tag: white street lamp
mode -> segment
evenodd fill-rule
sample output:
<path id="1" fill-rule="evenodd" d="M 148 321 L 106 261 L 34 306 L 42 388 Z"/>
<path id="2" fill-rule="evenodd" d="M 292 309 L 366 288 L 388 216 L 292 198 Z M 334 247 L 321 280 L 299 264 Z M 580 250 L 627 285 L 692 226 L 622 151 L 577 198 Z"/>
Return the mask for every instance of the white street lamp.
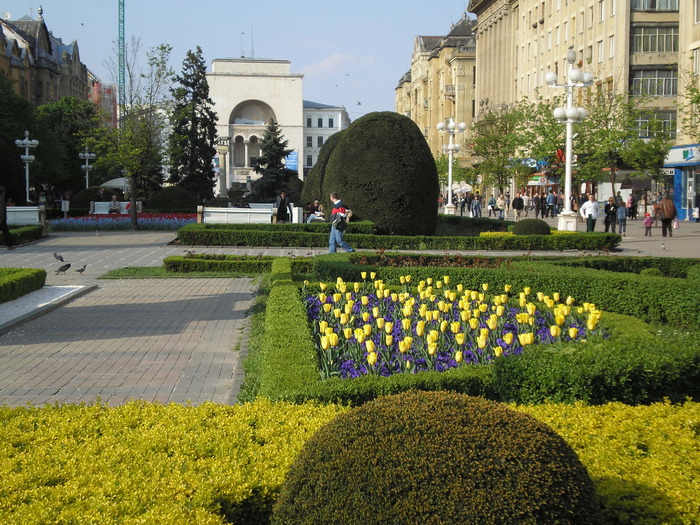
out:
<path id="1" fill-rule="evenodd" d="M 94 167 L 89 165 L 89 162 L 95 160 L 96 156 L 94 153 L 88 153 L 88 148 L 86 145 L 84 153 L 79 153 L 78 155 L 80 159 L 86 161 L 82 168 L 85 172 L 85 176 L 86 190 L 89 186 L 89 171 Z"/>
<path id="2" fill-rule="evenodd" d="M 566 124 L 565 167 L 565 182 L 564 211 L 560 214 L 558 228 L 560 230 L 576 231 L 576 224 L 575 213 L 571 208 L 572 180 L 572 158 L 573 124 L 582 122 L 587 116 L 586 109 L 573 106 L 573 88 L 590 87 L 593 83 L 593 78 L 591 74 L 580 70 L 574 67 L 576 60 L 576 52 L 570 47 L 566 57 L 569 66 L 567 82 L 562 84 L 557 83 L 557 74 L 550 71 L 545 76 L 545 80 L 550 87 L 566 88 L 566 106 L 555 108 L 552 115 L 558 122 Z"/>
<path id="3" fill-rule="evenodd" d="M 450 215 L 455 215 L 456 207 L 452 202 L 452 175 L 453 153 L 459 152 L 461 148 L 459 144 L 454 143 L 454 134 L 458 132 L 464 132 L 466 128 L 466 124 L 462 122 L 457 125 L 454 121 L 451 116 L 447 125 L 443 120 L 437 124 L 438 131 L 441 132 L 449 133 L 449 143 L 442 146 L 443 152 L 448 153 L 448 201 L 445 207 L 445 214 Z"/>
<path id="4" fill-rule="evenodd" d="M 29 204 L 29 164 L 35 160 L 35 157 L 33 155 L 29 155 L 29 149 L 37 147 L 39 143 L 37 140 L 29 140 L 29 132 L 25 130 L 25 138 L 21 140 L 15 140 L 16 147 L 17 146 L 25 149 L 25 154 L 20 156 L 21 160 L 25 163 L 26 194 L 26 200 Z"/>

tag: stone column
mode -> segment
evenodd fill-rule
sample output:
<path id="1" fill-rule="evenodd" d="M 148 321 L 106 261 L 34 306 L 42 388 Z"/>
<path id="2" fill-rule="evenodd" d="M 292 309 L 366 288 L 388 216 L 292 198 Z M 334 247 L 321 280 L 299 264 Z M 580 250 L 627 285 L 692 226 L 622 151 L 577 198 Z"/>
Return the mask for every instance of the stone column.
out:
<path id="1" fill-rule="evenodd" d="M 216 149 L 220 159 L 220 170 L 219 174 L 220 192 L 223 198 L 227 198 L 228 183 L 227 172 L 226 156 L 229 151 L 229 137 L 220 137 L 217 142 Z"/>

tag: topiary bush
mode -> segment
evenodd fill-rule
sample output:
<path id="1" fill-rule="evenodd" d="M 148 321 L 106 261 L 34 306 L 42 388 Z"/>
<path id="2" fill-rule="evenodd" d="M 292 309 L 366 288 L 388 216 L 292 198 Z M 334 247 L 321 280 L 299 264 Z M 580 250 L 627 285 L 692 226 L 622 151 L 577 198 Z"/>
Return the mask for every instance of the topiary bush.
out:
<path id="1" fill-rule="evenodd" d="M 167 211 L 172 210 L 183 210 L 190 209 L 195 213 L 198 203 L 196 197 L 192 194 L 183 188 L 178 186 L 169 186 L 153 194 L 148 200 L 145 207 L 149 210 Z"/>
<path id="2" fill-rule="evenodd" d="M 326 139 L 319 153 L 318 159 L 309 173 L 304 179 L 303 188 L 301 192 L 300 201 L 301 205 L 305 205 L 308 202 L 312 202 L 317 199 L 324 203 L 324 206 L 329 210 L 328 206 L 330 205 L 329 194 L 323 194 L 323 185 L 326 167 L 331 154 L 338 143 L 344 132 L 344 130 L 335 133 Z"/>
<path id="3" fill-rule="evenodd" d="M 378 399 L 342 415 L 319 430 L 305 445 L 289 472 L 273 511 L 273 523 L 339 523 L 348 524 L 385 523 L 394 524 L 417 523 L 505 524 L 537 523 L 588 524 L 601 522 L 600 506 L 591 480 L 572 448 L 548 426 L 497 403 L 454 393 L 416 391 Z"/>
<path id="4" fill-rule="evenodd" d="M 109 188 L 101 188 L 100 186 L 94 186 L 87 188 L 80 191 L 73 196 L 70 204 L 70 208 L 83 209 L 89 210 L 90 206 L 90 202 L 99 201 L 98 193 L 101 189 L 105 190 L 103 196 L 104 201 L 111 201 L 112 195 L 116 195 L 119 200 L 121 197 L 121 192 L 117 192 Z"/>
<path id="5" fill-rule="evenodd" d="M 439 184 L 435 162 L 425 139 L 417 125 L 407 117 L 391 112 L 376 112 L 367 114 L 353 123 L 342 133 L 330 154 L 326 164 L 321 187 L 324 204 L 328 210 L 330 192 L 337 192 L 347 207 L 353 210 L 356 219 L 362 219 L 374 222 L 381 233 L 401 235 L 432 235 L 436 230 Z"/>
<path id="6" fill-rule="evenodd" d="M 518 235 L 550 235 L 551 231 L 549 225 L 544 220 L 538 219 L 524 219 L 515 223 L 512 229 L 513 234 Z"/>

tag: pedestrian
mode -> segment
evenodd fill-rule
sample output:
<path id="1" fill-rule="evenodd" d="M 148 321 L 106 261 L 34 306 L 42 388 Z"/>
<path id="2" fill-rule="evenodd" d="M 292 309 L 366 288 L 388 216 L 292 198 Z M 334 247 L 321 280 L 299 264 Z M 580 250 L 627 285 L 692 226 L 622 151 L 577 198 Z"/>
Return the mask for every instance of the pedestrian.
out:
<path id="1" fill-rule="evenodd" d="M 540 197 L 538 193 L 535 193 L 533 197 L 532 202 L 535 214 L 535 219 L 539 218 L 539 215 L 541 210 L 541 206 Z"/>
<path id="2" fill-rule="evenodd" d="M 598 217 L 600 213 L 600 208 L 598 202 L 594 200 L 594 195 L 589 193 L 589 199 L 581 208 L 580 213 L 583 218 L 587 220 L 587 232 L 593 232 L 595 229 L 595 225 Z"/>
<path id="3" fill-rule="evenodd" d="M 520 194 L 516 194 L 516 197 L 512 201 L 512 207 L 514 211 L 514 219 L 516 222 L 520 220 L 522 212 L 524 208 L 524 201 Z"/>
<path id="4" fill-rule="evenodd" d="M 506 208 L 506 198 L 501 194 L 496 201 L 496 209 L 498 212 L 498 218 L 503 221 Z"/>
<path id="5" fill-rule="evenodd" d="M 645 236 L 652 236 L 652 233 L 653 219 L 650 213 L 646 212 L 648 213 L 645 213 L 644 225 L 645 229 Z"/>
<path id="6" fill-rule="evenodd" d="M 673 228 L 672 224 L 677 215 L 677 210 L 673 201 L 669 197 L 666 193 L 658 204 L 659 218 L 662 224 L 662 236 L 666 238 L 667 232 L 669 237 L 672 237 Z"/>
<path id="7" fill-rule="evenodd" d="M 616 216 L 618 228 L 618 233 L 625 237 L 626 235 L 626 223 L 628 214 L 628 210 L 624 203 L 623 203 L 617 207 L 616 212 Z"/>
<path id="8" fill-rule="evenodd" d="M 491 213 L 493 212 L 495 218 L 497 216 L 496 209 L 496 199 L 494 195 L 493 195 L 489 198 L 488 203 L 488 216 L 491 217 Z"/>
<path id="9" fill-rule="evenodd" d="M 546 212 L 546 216 L 554 218 L 556 215 L 556 210 L 557 196 L 554 191 L 550 189 L 548 194 L 546 198 L 546 206 L 547 204 Z"/>
<path id="10" fill-rule="evenodd" d="M 618 191 L 615 198 L 615 203 L 617 207 L 625 205 L 624 204 L 624 200 L 622 196 L 621 195 L 621 191 Z"/>
<path id="11" fill-rule="evenodd" d="M 348 252 L 352 252 L 356 251 L 342 238 L 347 227 L 347 220 L 351 215 L 351 211 L 345 208 L 345 204 L 341 201 L 336 192 L 330 193 L 330 199 L 333 205 L 330 218 L 331 222 L 331 228 L 329 240 L 329 253 L 336 253 L 336 247 L 338 246 Z"/>
<path id="12" fill-rule="evenodd" d="M 3 239 L 4 243 L 8 250 L 12 250 L 15 248 L 12 236 L 9 230 L 7 222 L 7 215 L 5 191 L 4 187 L 0 186 L 0 228 L 2 231 Z"/>
<path id="13" fill-rule="evenodd" d="M 464 216 L 464 214 L 466 203 L 466 196 L 463 195 L 460 199 L 459 203 L 460 205 L 460 216 Z"/>
<path id="14" fill-rule="evenodd" d="M 477 191 L 471 203 L 471 212 L 473 218 L 481 217 L 482 214 L 481 209 L 481 197 L 478 191 Z"/>
<path id="15" fill-rule="evenodd" d="M 693 217 L 695 217 L 695 222 L 700 222 L 700 191 L 696 193 L 694 201 L 694 206 Z"/>
<path id="16" fill-rule="evenodd" d="M 527 193 L 523 192 L 522 197 L 524 205 L 524 211 L 526 218 L 528 215 L 528 213 L 531 207 L 531 201 L 530 197 Z"/>
<path id="17" fill-rule="evenodd" d="M 510 210 L 511 206 L 511 196 L 509 192 L 510 191 L 506 191 L 505 196 L 505 205 L 504 210 L 506 213 Z"/>
<path id="18" fill-rule="evenodd" d="M 612 233 L 615 233 L 616 213 L 617 208 L 614 201 L 614 197 L 610 197 L 604 207 L 605 219 L 604 218 L 605 229 L 605 233 L 612 229 Z"/>
<path id="19" fill-rule="evenodd" d="M 275 215 L 277 223 L 285 223 L 291 220 L 292 214 L 292 210 L 291 203 L 289 200 L 285 191 L 282 191 L 277 198 L 274 207 L 276 211 Z"/>

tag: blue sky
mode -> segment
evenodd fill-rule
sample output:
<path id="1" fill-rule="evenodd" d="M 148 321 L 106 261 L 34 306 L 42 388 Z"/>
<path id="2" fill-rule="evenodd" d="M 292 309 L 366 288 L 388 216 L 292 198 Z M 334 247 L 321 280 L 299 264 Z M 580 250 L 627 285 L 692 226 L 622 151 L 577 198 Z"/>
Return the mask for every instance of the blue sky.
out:
<path id="1" fill-rule="evenodd" d="M 443 35 L 449 32 L 451 23 L 458 22 L 469 1 L 449 0 L 430 2 L 415 0 L 357 0 L 350 2 L 303 0 L 296 2 L 273 0 L 262 2 L 231 0 L 125 0 L 125 35 L 128 43 L 132 35 L 140 37 L 143 52 L 162 43 L 173 46 L 172 67 L 179 72 L 187 50 L 200 46 L 209 69 L 213 59 L 245 56 L 291 60 L 291 72 L 304 74 L 304 98 L 320 103 L 345 106 L 353 120 L 371 111 L 394 110 L 394 90 L 401 76 L 409 69 L 415 35 Z M 47 28 L 66 43 L 77 39 L 82 61 L 106 83 L 112 80 L 104 59 L 113 56 L 117 37 L 118 0 L 0 0 L 0 13 L 10 12 L 14 20 L 28 14 L 36 20 L 39 4 L 43 7 Z"/>

